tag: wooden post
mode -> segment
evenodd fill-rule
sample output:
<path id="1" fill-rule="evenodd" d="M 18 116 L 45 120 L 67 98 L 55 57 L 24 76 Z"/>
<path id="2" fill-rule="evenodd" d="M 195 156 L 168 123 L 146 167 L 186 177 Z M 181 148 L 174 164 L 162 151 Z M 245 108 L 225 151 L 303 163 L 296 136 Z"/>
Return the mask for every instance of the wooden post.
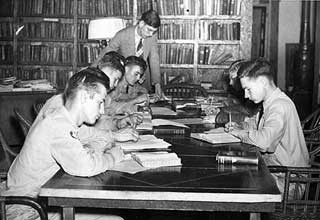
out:
<path id="1" fill-rule="evenodd" d="M 297 57 L 297 65 L 295 69 L 294 82 L 294 93 L 293 98 L 296 104 L 300 117 L 303 118 L 311 112 L 312 102 L 313 78 L 313 46 L 310 40 L 310 1 L 304 0 L 302 2 L 301 26 L 300 33 L 300 42 L 299 49 Z"/>

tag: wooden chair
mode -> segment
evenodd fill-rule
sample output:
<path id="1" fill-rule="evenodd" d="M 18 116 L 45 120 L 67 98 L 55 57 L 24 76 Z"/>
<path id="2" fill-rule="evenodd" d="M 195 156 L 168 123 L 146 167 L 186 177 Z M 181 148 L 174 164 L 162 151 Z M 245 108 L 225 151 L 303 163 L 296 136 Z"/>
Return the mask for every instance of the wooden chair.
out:
<path id="1" fill-rule="evenodd" d="M 4 196 L 0 196 L 0 219 L 2 220 L 6 220 L 6 205 L 18 204 L 23 205 L 29 206 L 36 210 L 38 213 L 40 217 L 40 220 L 48 220 L 48 218 L 47 213 L 45 208 L 39 201 L 35 199 L 30 197 L 18 196 L 7 196 L 9 197 Z"/>
<path id="2" fill-rule="evenodd" d="M 305 139 L 309 153 L 311 161 L 311 165 L 315 166 L 320 167 L 320 108 L 318 108 L 304 119 L 301 122 Z"/>
<path id="3" fill-rule="evenodd" d="M 36 115 L 38 115 L 41 109 L 44 105 L 46 103 L 42 102 L 38 102 L 40 103 L 34 103 L 33 105 L 33 109 Z"/>
<path id="4" fill-rule="evenodd" d="M 167 95 L 171 96 L 173 98 L 194 98 L 197 96 L 206 97 L 208 96 L 207 92 L 204 88 L 199 85 L 195 84 L 169 84 L 165 86 L 164 85 L 163 90 L 164 94 Z"/>
<path id="5" fill-rule="evenodd" d="M 303 130 L 309 130 L 313 129 L 319 125 L 320 123 L 320 107 L 319 107 L 304 119 L 301 122 L 301 123 Z"/>
<path id="6" fill-rule="evenodd" d="M 0 128 L 0 152 L 3 153 L 5 161 L 5 164 L 3 164 L 1 171 L 6 170 L 11 166 L 11 164 L 16 156 L 17 156 L 18 152 L 14 151 L 8 144 Z"/>
<path id="7" fill-rule="evenodd" d="M 19 111 L 18 109 L 14 109 L 14 112 L 16 116 L 16 118 L 21 128 L 24 135 L 24 137 L 26 137 L 30 128 L 32 124 L 32 122 L 31 122 L 24 117 Z"/>
<path id="8" fill-rule="evenodd" d="M 285 180 L 284 193 L 282 201 L 280 205 L 276 206 L 276 210 L 274 213 L 270 213 L 266 219 L 273 220 L 301 220 L 318 220 L 320 215 L 320 169 L 318 168 L 287 167 L 277 166 L 270 166 L 269 168 L 272 173 L 283 173 L 285 176 Z M 305 189 L 302 198 L 299 198 L 298 193 L 297 194 L 299 184 L 303 184 Z M 293 199 L 289 199 L 289 186 L 293 187 L 294 193 Z"/>

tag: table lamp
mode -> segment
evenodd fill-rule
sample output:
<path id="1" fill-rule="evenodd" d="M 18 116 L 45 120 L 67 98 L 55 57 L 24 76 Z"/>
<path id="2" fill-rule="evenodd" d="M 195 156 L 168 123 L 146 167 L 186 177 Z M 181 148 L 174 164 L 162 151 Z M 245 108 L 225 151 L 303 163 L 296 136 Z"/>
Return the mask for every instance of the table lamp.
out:
<path id="1" fill-rule="evenodd" d="M 124 20 L 120 18 L 110 17 L 106 18 L 101 18 L 92 20 L 89 22 L 88 33 L 88 39 L 97 40 L 99 40 L 99 46 L 103 48 L 103 47 L 107 46 L 108 42 L 119 30 L 123 29 L 126 25 Z"/>

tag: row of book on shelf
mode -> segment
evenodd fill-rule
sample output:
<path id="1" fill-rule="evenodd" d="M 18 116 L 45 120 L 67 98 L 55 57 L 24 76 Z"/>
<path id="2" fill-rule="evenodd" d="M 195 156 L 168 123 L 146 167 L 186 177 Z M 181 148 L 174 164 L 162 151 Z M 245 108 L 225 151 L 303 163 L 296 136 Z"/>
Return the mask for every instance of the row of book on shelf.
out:
<path id="1" fill-rule="evenodd" d="M 140 15 L 145 11 L 152 9 L 156 10 L 161 15 L 195 15 L 197 6 L 200 15 L 239 15 L 241 8 L 241 0 L 200 0 L 198 5 L 195 0 L 137 0 L 137 14 Z M 133 1 L 125 0 L 77 0 L 78 5 L 77 10 L 78 15 L 92 15 L 96 16 L 98 15 L 109 16 L 133 16 Z M 73 8 L 74 0 L 30 0 L 28 1 L 19 1 L 18 15 L 61 15 L 72 16 L 74 13 Z"/>
<path id="2" fill-rule="evenodd" d="M 225 23 L 219 22 L 214 22 L 205 20 L 201 20 L 203 21 L 200 21 L 200 26 L 199 39 L 202 40 L 240 40 L 240 23 L 238 22 Z"/>
<path id="3" fill-rule="evenodd" d="M 193 64 L 193 58 L 194 60 L 193 53 L 193 44 L 160 44 L 159 57 L 160 55 L 160 63 L 171 64 Z"/>
<path id="4" fill-rule="evenodd" d="M 73 15 L 73 8 L 74 0 L 30 0 L 26 1 L 17 1 L 18 3 L 18 15 L 23 15 L 21 16 L 28 15 Z"/>
<path id="5" fill-rule="evenodd" d="M 235 53 L 227 47 L 222 45 L 206 45 L 208 46 L 203 46 L 199 47 L 198 54 L 198 64 L 216 65 L 223 64 L 228 61 L 233 60 L 237 60 L 236 53 Z"/>
<path id="6" fill-rule="evenodd" d="M 35 38 L 46 38 L 66 40 L 72 40 L 74 36 L 74 26 L 71 19 L 63 19 L 63 21 L 57 19 L 58 21 L 27 22 L 20 26 L 22 28 L 18 35 L 20 39 L 26 38 L 30 39 Z M 240 23 L 238 22 L 227 23 L 215 22 L 204 20 L 200 20 L 200 26 L 199 39 L 204 40 L 240 40 Z M 158 38 L 166 40 L 169 39 L 195 39 L 195 32 L 194 23 L 192 20 L 180 22 L 172 20 L 165 20 L 169 23 L 164 23 L 159 27 Z M 88 39 L 88 27 L 89 19 L 82 19 L 80 23 L 77 24 L 78 39 L 82 39 L 84 40 Z M 11 22 L 2 22 L 0 25 L 0 37 L 12 37 L 13 30 Z"/>
<path id="7" fill-rule="evenodd" d="M 28 62 L 52 63 L 56 63 L 56 64 L 60 63 L 69 64 L 72 62 L 73 52 L 73 45 L 71 44 L 62 45 L 62 44 L 59 45 L 50 43 L 46 44 L 42 44 L 41 42 L 32 42 L 34 43 L 19 45 L 18 48 L 18 60 L 23 63 Z"/>
<path id="8" fill-rule="evenodd" d="M 51 21 L 31 22 L 33 23 L 29 22 L 24 23 L 21 27 L 24 28 L 20 31 L 18 36 L 21 38 L 42 38 L 63 39 L 61 40 L 73 39 L 74 28 L 73 21 L 69 19 L 65 19 L 61 20 L 57 19 L 59 21 Z M 78 28 L 79 29 L 84 28 L 79 26 L 85 26 L 82 24 L 78 24 Z"/>
<path id="9" fill-rule="evenodd" d="M 243 0 L 200 0 L 200 6 L 199 11 L 201 15 L 240 15 L 241 9 L 241 1 Z"/>
<path id="10" fill-rule="evenodd" d="M 195 32 L 194 21 L 190 20 L 183 20 L 179 21 L 173 20 L 165 20 L 161 25 L 159 28 L 158 37 L 158 39 L 165 39 L 163 40 L 172 39 L 195 39 Z"/>

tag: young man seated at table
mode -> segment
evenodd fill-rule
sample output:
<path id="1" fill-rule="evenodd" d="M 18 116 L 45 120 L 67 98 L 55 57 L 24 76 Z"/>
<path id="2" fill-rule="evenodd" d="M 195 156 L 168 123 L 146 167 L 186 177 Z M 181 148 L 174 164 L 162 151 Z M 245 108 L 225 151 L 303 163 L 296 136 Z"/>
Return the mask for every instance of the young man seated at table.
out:
<path id="1" fill-rule="evenodd" d="M 86 177 L 93 176 L 106 171 L 117 163 L 122 160 L 124 156 L 122 150 L 111 142 L 101 143 L 100 149 L 90 149 L 81 143 L 79 136 L 79 127 L 85 123 L 90 125 L 95 123 L 104 112 L 104 100 L 109 88 L 109 80 L 107 76 L 98 69 L 85 69 L 75 74 L 71 77 L 63 94 L 64 102 L 63 106 L 55 109 L 33 124 L 27 136 L 24 144 L 20 152 L 9 169 L 7 179 L 7 188 L 2 195 L 11 196 L 26 196 L 37 197 L 39 193 L 40 187 L 44 184 L 61 169 L 71 175 Z M 7 213 L 8 219 L 35 219 L 37 214 L 32 208 L 21 205 L 12 205 L 7 208 Z M 95 214 L 76 213 L 76 219 L 123 219 L 119 216 L 107 215 L 103 216 Z M 60 219 L 59 213 L 49 213 L 49 219 Z"/>
<path id="2" fill-rule="evenodd" d="M 269 62 L 261 58 L 251 61 L 247 61 L 243 63 L 239 70 L 238 75 L 240 79 L 241 85 L 244 90 L 244 96 L 256 103 L 262 102 L 264 113 L 261 112 L 252 118 L 240 124 L 232 123 L 226 124 L 226 129 L 233 135 L 241 139 L 243 142 L 255 145 L 259 148 L 267 165 L 274 165 L 298 167 L 305 167 L 309 166 L 309 156 L 300 122 L 299 117 L 294 104 L 287 95 L 280 90 L 275 84 L 273 78 L 274 72 Z M 276 175 L 276 181 L 281 192 L 283 193 L 284 185 L 284 179 L 282 175 Z M 299 187 L 300 194 L 303 195 L 303 187 Z M 294 189 L 292 188 L 289 193 L 291 195 Z"/>
<path id="3" fill-rule="evenodd" d="M 219 124 L 226 124 L 229 120 L 229 114 L 231 114 L 232 121 L 239 123 L 243 121 L 248 117 L 251 117 L 257 113 L 260 109 L 260 105 L 253 102 L 249 100 L 244 97 L 244 91 L 241 86 L 240 81 L 238 77 L 238 72 L 243 63 L 245 63 L 245 60 L 237 60 L 232 63 L 226 71 L 226 74 L 228 77 L 229 84 L 228 89 L 228 93 L 234 98 L 230 98 L 230 101 L 226 102 L 226 106 L 221 108 L 219 112 L 216 117 L 215 122 Z"/>
<path id="4" fill-rule="evenodd" d="M 116 141 L 123 141 L 134 140 L 136 135 L 136 131 L 131 128 L 127 127 L 128 125 L 137 124 L 142 121 L 141 117 L 134 115 L 130 115 L 126 117 L 118 118 L 102 115 L 100 119 L 104 121 L 103 125 L 103 129 L 114 130 L 113 135 Z M 103 57 L 98 64 L 98 68 L 106 75 L 109 77 L 109 84 L 110 92 L 116 87 L 123 74 L 125 69 L 124 66 L 125 58 L 119 54 L 113 51 L 108 53 Z M 44 106 L 42 107 L 35 120 L 35 122 L 40 119 L 44 117 L 47 113 L 63 105 L 63 100 L 62 93 L 54 96 L 47 100 Z M 90 136 L 97 138 L 98 132 L 94 126 L 82 125 L 80 131 L 80 139 L 85 143 L 87 142 L 86 138 Z M 97 70 L 93 67 L 88 67 L 87 70 L 90 71 L 90 69 Z M 108 140 L 109 136 L 106 136 L 104 138 Z"/>
<path id="5" fill-rule="evenodd" d="M 125 59 L 125 71 L 124 75 L 118 84 L 117 87 L 108 94 L 108 99 L 110 100 L 110 104 L 106 106 L 105 113 L 111 115 L 126 113 L 130 114 L 136 112 L 138 104 L 148 103 L 149 98 L 147 89 L 140 85 L 139 81 L 143 75 L 147 67 L 147 63 L 142 58 L 135 56 L 130 56 Z"/>

